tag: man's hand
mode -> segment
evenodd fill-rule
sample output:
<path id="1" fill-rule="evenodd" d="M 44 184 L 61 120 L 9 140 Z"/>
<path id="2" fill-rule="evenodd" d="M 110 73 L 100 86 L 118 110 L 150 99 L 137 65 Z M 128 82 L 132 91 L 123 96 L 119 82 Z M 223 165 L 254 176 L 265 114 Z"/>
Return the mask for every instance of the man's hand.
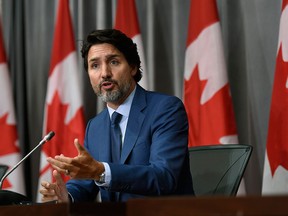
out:
<path id="1" fill-rule="evenodd" d="M 39 192 L 43 195 L 42 198 L 42 202 L 56 201 L 61 202 L 68 202 L 69 200 L 68 196 L 68 192 L 65 184 L 61 177 L 60 173 L 58 173 L 55 169 L 53 172 L 53 175 L 56 180 L 56 182 L 54 183 L 50 183 L 45 181 L 41 182 L 41 185 L 42 187 Z"/>
<path id="2" fill-rule="evenodd" d="M 52 166 L 52 167 L 60 173 L 67 175 L 68 175 L 73 179 L 92 179 L 98 181 L 101 174 L 105 171 L 104 166 L 102 163 L 97 161 L 92 157 L 90 155 L 85 149 L 84 147 L 80 145 L 78 139 L 74 139 L 74 144 L 78 152 L 78 156 L 74 157 L 75 158 L 66 157 L 62 154 L 57 156 L 55 156 L 55 158 L 48 157 L 47 160 Z"/>

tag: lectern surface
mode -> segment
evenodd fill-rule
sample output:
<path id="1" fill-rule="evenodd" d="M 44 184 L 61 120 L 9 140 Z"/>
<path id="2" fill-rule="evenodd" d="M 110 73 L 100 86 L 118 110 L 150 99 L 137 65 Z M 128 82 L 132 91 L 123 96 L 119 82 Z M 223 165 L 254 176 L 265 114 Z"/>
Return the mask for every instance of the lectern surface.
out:
<path id="1" fill-rule="evenodd" d="M 140 216 L 149 216 L 153 215 L 162 216 L 211 216 L 218 216 L 223 215 L 228 216 L 261 216 L 279 216 L 288 215 L 288 196 L 260 197 L 201 197 L 197 198 L 193 197 L 178 197 L 156 198 L 132 200 L 127 202 L 126 211 L 126 216 L 131 216 L 135 215 Z"/>

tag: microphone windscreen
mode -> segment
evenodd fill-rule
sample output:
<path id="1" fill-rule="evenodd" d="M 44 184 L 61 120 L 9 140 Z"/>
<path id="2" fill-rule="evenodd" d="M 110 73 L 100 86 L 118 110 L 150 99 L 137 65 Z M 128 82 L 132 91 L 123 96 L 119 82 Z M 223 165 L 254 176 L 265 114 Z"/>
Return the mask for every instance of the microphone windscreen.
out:
<path id="1" fill-rule="evenodd" d="M 46 137 L 47 142 L 48 141 L 52 139 L 53 136 L 54 138 L 55 132 L 51 131 L 50 131 Z"/>

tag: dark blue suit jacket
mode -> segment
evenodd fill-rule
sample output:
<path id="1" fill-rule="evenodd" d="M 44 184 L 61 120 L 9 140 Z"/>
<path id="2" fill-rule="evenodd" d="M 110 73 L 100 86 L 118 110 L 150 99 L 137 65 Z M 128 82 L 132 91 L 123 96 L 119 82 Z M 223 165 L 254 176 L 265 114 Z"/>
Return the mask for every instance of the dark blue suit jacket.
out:
<path id="1" fill-rule="evenodd" d="M 189 160 L 187 144 L 188 140 L 188 124 L 185 109 L 181 100 L 177 97 L 146 91 L 137 84 L 137 87 L 130 111 L 122 152 L 120 164 L 111 163 L 110 138 L 110 120 L 108 109 L 104 109 L 101 113 L 89 121 L 86 130 L 85 143 L 85 147 L 88 151 L 96 160 L 109 163 L 111 169 L 112 179 L 109 188 L 98 187 L 93 180 L 72 180 L 68 181 L 67 186 L 69 192 L 73 197 L 75 201 L 94 201 L 96 196 L 100 188 L 102 201 L 112 201 L 116 191 L 117 196 L 116 201 L 125 201 L 132 198 L 137 198 L 147 196 L 194 194 L 192 180 L 189 169 Z"/>

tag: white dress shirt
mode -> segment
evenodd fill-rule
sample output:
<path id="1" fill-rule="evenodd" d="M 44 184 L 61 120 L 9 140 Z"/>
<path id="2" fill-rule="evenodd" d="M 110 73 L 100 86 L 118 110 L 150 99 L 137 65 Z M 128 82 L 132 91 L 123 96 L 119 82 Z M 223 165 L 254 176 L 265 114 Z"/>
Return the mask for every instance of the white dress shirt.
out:
<path id="1" fill-rule="evenodd" d="M 134 89 L 125 101 L 115 110 L 111 108 L 107 105 L 108 111 L 111 119 L 113 112 L 115 112 L 115 111 L 121 114 L 122 116 L 122 118 L 119 124 L 121 130 L 122 136 L 122 145 L 123 147 L 125 136 L 125 134 L 127 126 L 129 115 L 133 99 L 135 94 L 136 88 L 136 86 Z M 101 184 L 95 181 L 96 185 L 104 187 L 108 187 L 112 178 L 111 174 L 111 170 L 110 167 L 107 162 L 102 162 L 104 166 L 105 170 L 105 182 Z"/>

